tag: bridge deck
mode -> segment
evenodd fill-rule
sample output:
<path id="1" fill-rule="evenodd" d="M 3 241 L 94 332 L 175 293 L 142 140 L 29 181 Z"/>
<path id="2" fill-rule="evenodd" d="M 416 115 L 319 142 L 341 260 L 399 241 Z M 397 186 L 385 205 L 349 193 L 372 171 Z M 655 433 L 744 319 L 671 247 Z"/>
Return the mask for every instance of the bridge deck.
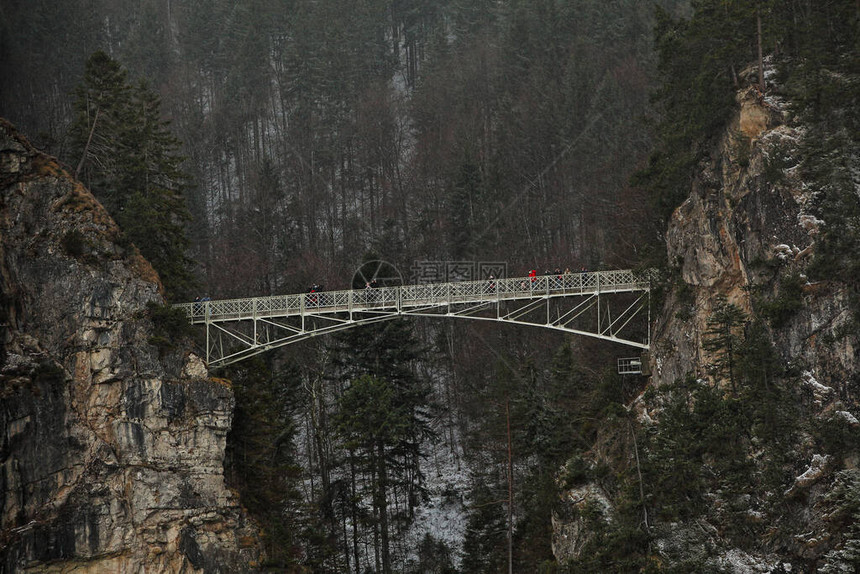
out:
<path id="1" fill-rule="evenodd" d="M 649 279 L 630 270 L 615 270 L 540 276 L 445 283 L 411 285 L 354 290 L 344 290 L 250 298 L 207 301 L 178 304 L 187 314 L 193 324 L 238 321 L 253 319 L 347 313 L 405 312 L 466 304 L 495 303 L 502 301 L 541 299 L 556 297 L 583 296 L 625 292 L 646 291 L 650 289 Z"/>

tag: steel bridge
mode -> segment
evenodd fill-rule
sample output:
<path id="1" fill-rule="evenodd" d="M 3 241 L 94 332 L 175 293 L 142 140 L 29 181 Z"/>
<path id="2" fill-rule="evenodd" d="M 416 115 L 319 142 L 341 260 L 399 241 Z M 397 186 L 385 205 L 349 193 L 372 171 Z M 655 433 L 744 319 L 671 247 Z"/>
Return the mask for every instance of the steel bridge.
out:
<path id="1" fill-rule="evenodd" d="M 192 324 L 206 325 L 206 362 L 211 368 L 228 365 L 260 353 L 313 337 L 358 326 L 406 316 L 452 317 L 535 326 L 601 339 L 644 350 L 650 347 L 650 272 L 638 273 L 631 270 L 613 270 L 530 277 L 491 279 L 446 283 L 434 283 L 224 300 L 203 301 L 175 305 L 184 310 Z M 647 315 L 646 320 L 633 322 L 634 317 Z"/>

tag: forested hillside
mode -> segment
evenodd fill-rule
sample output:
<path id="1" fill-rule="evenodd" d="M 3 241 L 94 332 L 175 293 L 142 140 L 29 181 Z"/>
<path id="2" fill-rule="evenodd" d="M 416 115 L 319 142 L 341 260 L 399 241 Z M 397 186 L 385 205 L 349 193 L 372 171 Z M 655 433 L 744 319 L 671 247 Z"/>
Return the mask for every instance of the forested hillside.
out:
<path id="1" fill-rule="evenodd" d="M 211 295 L 238 296 L 296 290 L 316 281 L 329 286 L 345 286 L 367 249 L 409 271 L 413 260 L 506 260 L 519 271 L 532 267 L 636 261 L 642 228 L 647 228 L 646 201 L 630 191 L 626 178 L 647 152 L 649 143 L 644 119 L 653 67 L 652 34 L 653 6 L 635 2 L 439 2 L 435 1 L 287 2 L 279 0 L 174 2 L 141 2 L 63 2 L 62 7 L 10 1 L 4 4 L 2 111 L 41 145 L 76 167 L 82 152 L 69 131 L 75 116 L 75 88 L 82 83 L 86 58 L 100 48 L 128 70 L 131 84 L 143 79 L 161 96 L 163 111 L 189 160 L 185 167 L 197 186 L 190 193 L 192 255 Z M 684 1 L 662 2 L 673 13 Z"/>
<path id="2" fill-rule="evenodd" d="M 170 301 L 304 292 L 311 283 L 344 290 L 367 261 L 380 261 L 409 283 L 451 262 L 474 272 L 482 262 L 502 263 L 513 276 L 531 269 L 659 267 L 654 303 L 658 337 L 652 349 L 654 379 L 616 374 L 616 359 L 630 350 L 541 330 L 436 320 L 403 320 L 343 332 L 263 355 L 218 374 L 231 379 L 237 407 L 227 446 L 227 481 L 262 527 L 268 568 L 293 572 L 501 572 L 548 572 L 787 572 L 792 567 L 844 573 L 857 564 L 857 409 L 856 340 L 858 308 L 858 14 L 855 0 L 369 0 L 20 1 L 0 0 L 0 112 L 88 186 L 160 275 Z M 803 392 L 817 367 L 820 381 L 844 386 L 823 400 Z M 773 248 L 784 223 L 798 244 L 812 237 L 810 250 Z M 839 321 L 822 321 L 828 288 L 832 281 Z M 820 359 L 813 341 L 827 336 L 838 359 Z M 817 492 L 795 486 L 806 465 L 819 482 Z M 703 279 L 712 254 L 735 265 Z M 798 539 L 804 526 L 828 532 L 824 540 Z M 761 125 L 754 133 L 742 124 L 752 109 Z M 798 236 L 794 219 L 816 232 Z"/>

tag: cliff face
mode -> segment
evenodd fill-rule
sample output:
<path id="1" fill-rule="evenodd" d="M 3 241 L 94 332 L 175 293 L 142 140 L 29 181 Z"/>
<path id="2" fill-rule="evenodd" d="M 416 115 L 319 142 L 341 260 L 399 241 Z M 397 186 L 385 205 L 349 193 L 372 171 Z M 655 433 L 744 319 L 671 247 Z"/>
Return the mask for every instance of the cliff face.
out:
<path id="1" fill-rule="evenodd" d="M 793 125 L 778 99 L 762 100 L 752 88 L 738 95 L 740 109 L 716 153 L 692 187 L 690 196 L 674 213 L 667 232 L 668 261 L 679 270 L 683 286 L 673 291 L 656 328 L 653 371 L 655 384 L 679 379 L 689 373 L 704 377 L 709 358 L 702 350 L 702 339 L 719 294 L 751 315 L 761 315 L 763 304 L 779 297 L 786 277 L 795 274 L 803 283 L 803 301 L 771 335 L 782 359 L 803 369 L 811 377 L 845 397 L 852 374 L 858 372 L 858 337 L 845 331 L 851 319 L 847 293 L 842 285 L 825 281 L 808 282 L 805 273 L 821 225 L 825 224 L 809 212 L 814 198 L 796 172 L 797 150 L 804 133 L 802 126 Z"/>
<path id="2" fill-rule="evenodd" d="M 160 349 L 150 343 L 153 336 L 165 336 L 152 321 L 146 304 L 162 302 L 157 276 L 132 246 L 123 245 L 118 228 L 92 195 L 48 157 L 34 150 L 7 122 L 0 120 L 0 277 L 3 337 L 0 358 L 0 566 L 4 571 L 99 572 L 236 572 L 253 570 L 262 557 L 256 531 L 223 480 L 223 459 L 226 435 L 230 427 L 234 395 L 225 383 L 209 378 L 201 360 L 183 349 Z"/>
<path id="3" fill-rule="evenodd" d="M 806 131 L 779 98 L 761 98 L 752 87 L 738 94 L 738 111 L 719 144 L 703 164 L 686 200 L 675 211 L 667 229 L 667 250 L 674 278 L 654 329 L 649 390 L 627 407 L 638 423 L 640 443 L 627 444 L 623 455 L 605 456 L 596 445 L 588 461 L 614 466 L 638 477 L 630 485 L 638 491 L 641 508 L 631 528 L 648 530 L 651 552 L 667 565 L 693 572 L 705 567 L 735 573 L 806 571 L 849 572 L 843 566 L 856 563 L 857 516 L 846 501 L 856 497 L 860 465 L 856 437 L 860 435 L 860 345 L 846 285 L 825 279 L 810 280 L 807 275 L 820 231 L 828 224 L 814 216 L 815 195 L 800 177 L 799 159 Z M 721 301 L 733 304 L 745 314 L 746 334 L 763 332 L 785 374 L 778 383 L 786 405 L 769 398 L 756 405 L 738 405 L 752 395 L 761 399 L 765 394 L 736 394 L 725 400 L 691 390 L 714 389 L 713 357 L 704 344 Z M 579 479 L 574 488 L 563 488 L 560 507 L 554 516 L 553 552 L 558 560 L 583 559 L 583 552 L 597 531 L 621 520 L 618 492 L 591 478 Z M 655 491 L 664 482 L 683 497 L 702 499 L 701 506 L 682 515 L 651 500 L 678 501 Z M 715 438 L 742 446 L 726 457 L 746 466 L 744 472 L 730 477 L 715 454 Z M 707 400 L 725 408 L 708 412 Z M 667 426 L 662 443 L 651 439 Z M 632 427 L 622 427 L 623 436 L 634 437 Z M 665 408 L 674 396 L 678 401 L 674 411 Z M 698 468 L 682 475 L 685 462 Z M 656 479 L 691 477 L 689 482 Z M 687 381 L 690 375 L 697 381 L 676 386 L 671 383 Z M 731 533 L 742 523 L 744 536 Z M 697 411 L 696 397 L 706 405 Z M 768 386 L 766 377 L 754 384 Z M 562 469 L 559 484 L 567 483 Z M 751 416 L 758 416 L 754 432 Z M 640 456 L 646 475 L 640 474 Z"/>
<path id="4" fill-rule="evenodd" d="M 860 432 L 856 417 L 860 387 L 860 341 L 853 325 L 848 291 L 845 285 L 825 279 L 810 281 L 806 274 L 816 247 L 816 239 L 825 222 L 812 215 L 815 196 L 800 178 L 797 159 L 806 130 L 791 117 L 790 109 L 777 98 L 763 99 L 752 88 L 738 95 L 739 111 L 707 165 L 694 183 L 688 198 L 674 213 L 667 232 L 668 259 L 680 276 L 671 292 L 656 325 L 655 347 L 652 351 L 652 385 L 661 385 L 693 376 L 706 380 L 713 359 L 702 346 L 720 297 L 742 309 L 750 319 L 763 319 L 779 360 L 795 378 L 805 409 L 797 428 L 811 429 L 841 418 L 851 433 Z M 857 473 L 857 451 L 827 454 L 820 439 L 801 431 L 794 452 L 785 453 L 797 476 L 781 495 L 757 500 L 751 475 L 748 496 L 765 507 L 781 499 L 782 513 L 767 516 L 771 530 L 782 534 L 753 542 L 743 551 L 723 541 L 717 561 L 735 572 L 779 571 L 782 561 L 817 569 L 828 554 L 832 568 L 849 537 L 834 519 L 841 511 L 834 510 L 833 501 L 840 497 L 839 473 Z M 659 543 L 668 548 L 677 545 L 687 553 L 703 544 L 684 539 L 696 528 L 675 525 L 658 534 Z M 710 493 L 714 501 L 720 501 L 720 493 Z M 791 295 L 792 282 L 798 289 Z"/>

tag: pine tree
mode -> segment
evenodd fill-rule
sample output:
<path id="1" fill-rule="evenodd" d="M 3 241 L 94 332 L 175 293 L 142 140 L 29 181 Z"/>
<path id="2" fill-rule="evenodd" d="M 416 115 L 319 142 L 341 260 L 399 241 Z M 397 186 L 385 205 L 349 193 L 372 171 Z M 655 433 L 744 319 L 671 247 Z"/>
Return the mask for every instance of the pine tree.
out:
<path id="1" fill-rule="evenodd" d="M 711 374 L 718 380 L 728 380 L 734 393 L 736 391 L 737 365 L 743 339 L 743 329 L 746 319 L 746 314 L 737 306 L 728 302 L 724 296 L 719 295 L 714 311 L 707 320 L 707 328 L 703 334 L 704 340 L 702 344 L 703 349 L 712 353 Z"/>
<path id="2" fill-rule="evenodd" d="M 388 541 L 391 532 L 408 524 L 424 493 L 424 478 L 420 468 L 425 442 L 435 436 L 430 424 L 432 405 L 431 390 L 427 381 L 416 374 L 415 363 L 421 353 L 410 323 L 403 320 L 394 320 L 347 330 L 334 336 L 331 348 L 336 378 L 346 386 L 334 418 L 343 449 L 341 462 L 353 479 L 352 508 L 344 510 L 362 522 L 357 526 L 369 527 L 377 543 L 379 568 L 383 569 L 390 560 Z M 405 506 L 397 516 L 389 508 L 388 501 L 392 496 L 405 501 Z M 361 491 L 361 481 L 354 479 L 358 473 L 365 474 L 371 485 L 369 490 Z M 354 529 L 352 535 L 354 547 L 363 533 Z M 363 512 L 368 505 L 372 510 L 369 516 Z"/>
<path id="3" fill-rule="evenodd" d="M 385 574 L 391 574 L 392 568 L 390 549 L 389 484 L 397 462 L 393 452 L 396 447 L 409 433 L 411 414 L 407 406 L 398 400 L 397 391 L 393 385 L 385 380 L 367 374 L 353 381 L 341 398 L 336 423 L 338 432 L 344 441 L 344 445 L 350 452 L 359 455 L 354 458 L 371 479 L 371 494 L 374 522 L 379 538 L 377 570 Z"/>
<path id="4" fill-rule="evenodd" d="M 304 514 L 300 506 L 301 495 L 299 490 L 301 475 L 295 456 L 294 439 L 297 433 L 295 418 L 300 407 L 298 387 L 301 379 L 294 365 L 286 364 L 277 374 L 259 357 L 233 368 L 230 374 L 236 402 L 231 430 L 228 435 L 225 456 L 225 474 L 231 485 L 239 490 L 243 503 L 263 526 L 265 543 L 270 565 L 283 568 L 295 565 L 300 559 L 300 543 L 310 544 L 307 533 L 300 530 Z"/>
<path id="5" fill-rule="evenodd" d="M 75 176 L 83 180 L 111 213 L 118 211 L 116 193 L 110 184 L 117 176 L 116 157 L 123 127 L 127 122 L 128 109 L 131 98 L 131 87 L 128 82 L 128 73 L 117 62 L 101 51 L 96 51 L 87 61 L 83 82 L 76 88 L 75 117 L 69 132 L 71 148 L 70 157 L 77 166 Z"/>
<path id="6" fill-rule="evenodd" d="M 126 69 L 102 51 L 97 51 L 88 60 L 84 78 L 76 93 L 76 117 L 70 129 L 71 153 L 78 166 L 76 172 L 108 210 L 131 242 L 135 244 L 158 272 L 170 298 L 178 299 L 190 297 L 193 286 L 185 227 L 190 218 L 184 196 L 190 187 L 190 180 L 181 167 L 184 159 L 179 153 L 180 143 L 169 131 L 169 123 L 161 119 L 160 100 L 143 82 L 131 86 Z"/>
<path id="7" fill-rule="evenodd" d="M 819 572 L 826 574 L 832 574 L 856 572 L 860 569 L 860 473 L 855 468 L 838 472 L 833 490 L 827 496 L 828 501 L 835 504 L 835 510 L 829 515 L 829 519 L 843 529 L 845 534 L 842 544 L 825 555 Z"/>
<path id="8" fill-rule="evenodd" d="M 696 0 L 693 4 L 694 14 L 689 18 L 674 19 L 667 11 L 658 8 L 655 30 L 655 45 L 659 57 L 658 70 L 663 83 L 654 96 L 662 115 L 657 128 L 659 141 L 649 160 L 649 165 L 635 174 L 634 183 L 648 188 L 663 215 L 667 217 L 686 195 L 698 161 L 709 153 L 711 145 L 722 131 L 729 116 L 736 109 L 735 94 L 740 85 L 739 72 L 756 60 L 758 41 L 757 25 L 758 5 L 744 0 Z"/>
<path id="9" fill-rule="evenodd" d="M 508 530 L 504 504 L 502 504 L 500 495 L 505 489 L 501 484 L 493 484 L 493 478 L 489 476 L 474 476 L 471 490 L 472 500 L 465 537 L 463 551 L 462 571 L 478 574 L 486 574 L 504 571 L 506 566 L 507 548 L 506 534 Z"/>

